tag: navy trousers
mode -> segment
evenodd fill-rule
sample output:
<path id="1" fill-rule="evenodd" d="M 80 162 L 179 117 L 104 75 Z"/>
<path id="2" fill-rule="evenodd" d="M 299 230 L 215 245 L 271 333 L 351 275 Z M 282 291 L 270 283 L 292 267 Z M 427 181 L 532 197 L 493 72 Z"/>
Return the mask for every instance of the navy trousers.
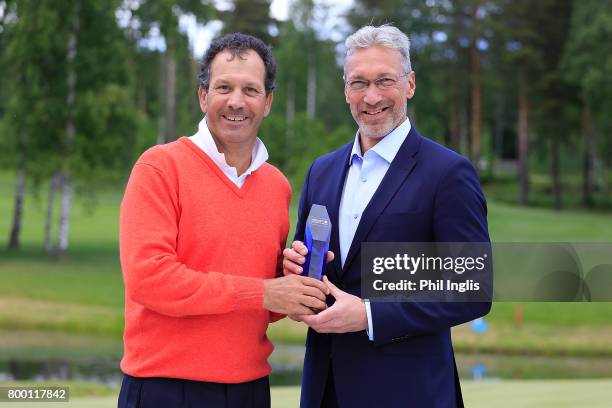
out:
<path id="1" fill-rule="evenodd" d="M 236 384 L 228 384 L 196 381 L 168 378 L 140 378 L 124 375 L 118 402 L 118 408 L 253 408 L 271 408 L 269 380 L 267 376 L 253 381 Z"/>

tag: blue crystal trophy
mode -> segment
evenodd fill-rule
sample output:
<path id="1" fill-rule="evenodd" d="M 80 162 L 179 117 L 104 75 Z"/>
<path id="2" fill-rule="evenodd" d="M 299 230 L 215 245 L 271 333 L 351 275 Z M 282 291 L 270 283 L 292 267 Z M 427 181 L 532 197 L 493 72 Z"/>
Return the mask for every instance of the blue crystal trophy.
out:
<path id="1" fill-rule="evenodd" d="M 320 280 L 325 269 L 327 251 L 328 253 L 332 225 L 325 206 L 316 204 L 313 204 L 306 222 L 305 235 L 305 244 L 308 250 L 303 268 L 303 275 Z"/>

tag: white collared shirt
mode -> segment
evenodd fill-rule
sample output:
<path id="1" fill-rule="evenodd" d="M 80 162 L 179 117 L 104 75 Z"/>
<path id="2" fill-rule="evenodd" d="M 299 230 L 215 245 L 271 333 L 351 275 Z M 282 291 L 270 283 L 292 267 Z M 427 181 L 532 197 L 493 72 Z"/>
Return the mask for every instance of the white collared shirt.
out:
<path id="1" fill-rule="evenodd" d="M 229 165 L 226 160 L 224 154 L 218 151 L 216 144 L 208 127 L 205 116 L 199 123 L 197 132 L 193 135 L 189 137 L 191 141 L 208 155 L 230 180 L 240 188 L 244 184 L 246 177 L 256 170 L 267 161 L 269 156 L 266 148 L 262 141 L 257 137 L 253 149 L 251 163 L 244 173 L 238 176 L 236 168 Z"/>
<path id="2" fill-rule="evenodd" d="M 392 162 L 411 129 L 411 123 L 407 117 L 406 120 L 364 154 L 361 152 L 359 131 L 357 132 L 351 153 L 349 157 L 349 168 L 346 178 L 340 204 L 338 221 L 339 227 L 340 260 L 343 267 L 363 212 L 373 196 L 387 172 Z M 368 336 L 372 341 L 374 335 L 369 301 L 364 301 L 368 320 Z"/>

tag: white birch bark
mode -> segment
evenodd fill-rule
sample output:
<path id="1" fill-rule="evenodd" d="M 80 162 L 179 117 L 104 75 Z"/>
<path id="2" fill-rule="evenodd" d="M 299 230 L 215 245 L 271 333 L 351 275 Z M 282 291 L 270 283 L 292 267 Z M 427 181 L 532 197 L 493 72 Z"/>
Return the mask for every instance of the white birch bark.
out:
<path id="1" fill-rule="evenodd" d="M 57 242 L 55 250 L 55 256 L 60 257 L 64 256 L 68 247 L 68 240 L 70 224 L 70 218 L 72 198 L 72 179 L 69 172 L 69 161 L 74 148 L 76 135 L 76 127 L 74 117 L 74 111 L 76 96 L 77 74 L 75 67 L 75 62 L 78 51 L 78 33 L 80 28 L 79 9 L 79 2 L 76 1 L 72 17 L 70 34 L 68 40 L 67 67 L 68 67 L 67 78 L 67 85 L 66 108 L 68 112 L 66 124 L 66 133 L 65 156 L 66 162 L 64 171 L 59 178 L 59 187 L 61 195 L 61 203 L 59 219 Z"/>

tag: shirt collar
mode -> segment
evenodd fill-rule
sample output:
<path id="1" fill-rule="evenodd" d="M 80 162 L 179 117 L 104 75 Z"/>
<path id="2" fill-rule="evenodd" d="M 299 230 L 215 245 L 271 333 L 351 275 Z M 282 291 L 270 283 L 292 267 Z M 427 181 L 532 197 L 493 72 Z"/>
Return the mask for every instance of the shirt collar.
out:
<path id="1" fill-rule="evenodd" d="M 229 166 L 223 153 L 219 152 L 207 124 L 207 119 L 206 116 L 198 123 L 198 132 L 189 138 L 199 147 L 223 170 L 231 170 L 237 175 L 237 171 L 235 167 Z M 244 173 L 240 177 L 246 176 L 257 170 L 260 166 L 266 162 L 269 157 L 267 149 L 261 139 L 257 137 L 253 149 L 251 163 Z"/>
<path id="2" fill-rule="evenodd" d="M 392 162 L 404 141 L 411 129 L 411 124 L 409 118 L 406 118 L 404 122 L 398 126 L 392 131 L 381 139 L 378 143 L 369 150 L 375 153 L 389 163 Z M 359 138 L 360 138 L 359 131 L 357 131 L 352 150 L 349 159 L 349 166 L 351 165 L 354 158 L 357 157 L 364 159 L 361 150 Z"/>

